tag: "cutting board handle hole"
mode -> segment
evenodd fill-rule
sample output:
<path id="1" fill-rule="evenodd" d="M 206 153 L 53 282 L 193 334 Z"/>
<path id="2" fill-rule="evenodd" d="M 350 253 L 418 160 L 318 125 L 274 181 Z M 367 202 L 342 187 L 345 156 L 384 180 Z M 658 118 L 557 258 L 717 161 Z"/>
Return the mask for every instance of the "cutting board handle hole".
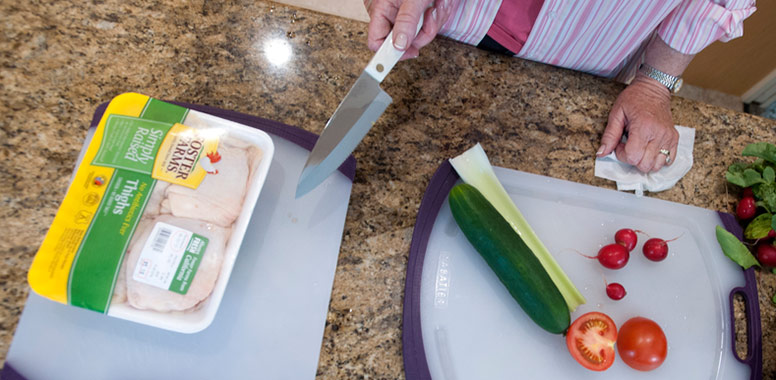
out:
<path id="1" fill-rule="evenodd" d="M 384 70 L 384 66 L 381 64 L 377 64 L 376 67 L 377 72 L 382 73 Z"/>
<path id="2" fill-rule="evenodd" d="M 748 323 L 749 318 L 745 317 L 751 312 L 747 306 L 746 300 L 743 294 L 735 290 L 731 297 L 733 301 L 731 306 L 733 315 L 734 324 L 733 329 L 733 350 L 739 361 L 744 361 L 749 359 L 749 335 L 751 328 Z M 744 332 L 739 335 L 738 331 Z"/>

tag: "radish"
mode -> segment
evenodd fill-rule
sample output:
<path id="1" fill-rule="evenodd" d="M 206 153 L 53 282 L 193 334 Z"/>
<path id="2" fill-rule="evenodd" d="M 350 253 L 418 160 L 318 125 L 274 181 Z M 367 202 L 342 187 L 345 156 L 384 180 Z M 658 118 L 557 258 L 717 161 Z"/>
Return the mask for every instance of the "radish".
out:
<path id="1" fill-rule="evenodd" d="M 769 238 L 776 238 L 776 230 L 771 229 L 768 233 L 767 236 Z"/>
<path id="2" fill-rule="evenodd" d="M 591 256 L 585 255 L 577 251 L 581 255 L 590 259 L 597 259 L 601 265 L 609 269 L 621 269 L 626 265 L 629 259 L 629 252 L 625 247 L 619 244 L 614 243 L 605 246 L 601 248 L 596 256 Z"/>
<path id="3" fill-rule="evenodd" d="M 742 192 L 742 198 L 747 197 L 754 197 L 753 190 L 749 187 L 745 188 L 744 188 Z"/>
<path id="4" fill-rule="evenodd" d="M 736 214 L 740 220 L 747 220 L 755 216 L 756 210 L 756 203 L 754 197 L 743 197 L 739 202 L 736 209 Z"/>
<path id="5" fill-rule="evenodd" d="M 642 252 L 646 258 L 652 261 L 658 262 L 663 260 L 667 257 L 668 253 L 668 247 L 667 243 L 679 239 L 684 233 L 675 238 L 669 240 L 665 240 L 658 238 L 651 238 L 645 242 L 642 248 Z M 650 235 L 643 231 L 637 230 L 635 232 L 641 233 L 650 237 Z"/>
<path id="6" fill-rule="evenodd" d="M 606 292 L 609 297 L 613 300 L 619 300 L 623 298 L 626 294 L 626 290 L 621 284 L 617 283 L 611 283 L 606 286 Z"/>
<path id="7" fill-rule="evenodd" d="M 635 247 L 638 240 L 636 232 L 632 229 L 628 228 L 618 230 L 615 234 L 615 242 L 619 244 L 624 246 L 628 251 L 632 251 Z"/>
<path id="8" fill-rule="evenodd" d="M 646 241 L 643 247 L 643 253 L 646 258 L 652 261 L 658 262 L 663 260 L 667 257 L 668 253 L 668 247 L 667 243 L 675 240 L 679 238 L 679 237 L 672 239 L 668 240 L 664 240 L 659 238 L 652 238 Z"/>
<path id="9" fill-rule="evenodd" d="M 646 241 L 643 247 L 643 253 L 646 258 L 652 261 L 656 261 L 656 262 L 664 260 L 668 254 L 668 246 L 663 239 L 653 238 Z"/>
<path id="10" fill-rule="evenodd" d="M 757 257 L 761 264 L 772 267 L 776 267 L 776 247 L 770 244 L 762 243 L 757 246 Z"/>
<path id="11" fill-rule="evenodd" d="M 615 300 L 619 300 L 623 298 L 626 294 L 625 287 L 618 283 L 607 283 L 605 275 L 601 272 L 602 279 L 603 279 L 607 295 L 610 299 Z"/>

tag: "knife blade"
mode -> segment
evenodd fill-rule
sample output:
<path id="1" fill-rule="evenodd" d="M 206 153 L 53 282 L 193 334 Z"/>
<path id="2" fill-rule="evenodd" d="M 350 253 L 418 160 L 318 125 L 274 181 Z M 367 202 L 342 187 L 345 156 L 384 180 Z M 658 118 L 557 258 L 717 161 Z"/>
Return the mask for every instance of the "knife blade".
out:
<path id="1" fill-rule="evenodd" d="M 310 154 L 301 173 L 296 190 L 296 198 L 306 194 L 320 184 L 336 170 L 354 150 L 392 101 L 391 97 L 381 89 L 379 85 L 399 60 L 404 52 L 397 49 L 393 46 L 392 31 L 387 37 L 328 121 Z M 421 16 L 416 33 L 420 30 L 423 23 L 423 17 Z"/>

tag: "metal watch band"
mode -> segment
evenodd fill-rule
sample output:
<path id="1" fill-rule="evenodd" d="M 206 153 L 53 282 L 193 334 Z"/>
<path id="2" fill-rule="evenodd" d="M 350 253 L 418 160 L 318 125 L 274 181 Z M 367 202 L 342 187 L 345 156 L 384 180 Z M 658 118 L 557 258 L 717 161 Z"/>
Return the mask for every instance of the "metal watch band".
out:
<path id="1" fill-rule="evenodd" d="M 643 63 L 640 67 L 640 71 L 647 76 L 651 78 L 656 80 L 668 88 L 670 92 L 675 93 L 678 89 L 676 85 L 677 83 L 682 78 L 670 75 Z"/>

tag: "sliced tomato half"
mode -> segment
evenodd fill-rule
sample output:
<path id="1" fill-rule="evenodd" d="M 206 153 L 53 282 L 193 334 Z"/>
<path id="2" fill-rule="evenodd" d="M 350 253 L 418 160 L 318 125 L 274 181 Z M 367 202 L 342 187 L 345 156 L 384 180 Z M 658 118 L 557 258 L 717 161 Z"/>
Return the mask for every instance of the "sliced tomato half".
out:
<path id="1" fill-rule="evenodd" d="M 614 346 L 617 339 L 617 332 L 616 325 L 609 316 L 599 312 L 589 312 L 576 319 L 570 326 L 566 336 L 567 347 L 572 357 L 583 366 L 588 369 L 595 371 L 602 371 L 607 369 L 614 363 L 615 357 L 615 353 Z"/>

